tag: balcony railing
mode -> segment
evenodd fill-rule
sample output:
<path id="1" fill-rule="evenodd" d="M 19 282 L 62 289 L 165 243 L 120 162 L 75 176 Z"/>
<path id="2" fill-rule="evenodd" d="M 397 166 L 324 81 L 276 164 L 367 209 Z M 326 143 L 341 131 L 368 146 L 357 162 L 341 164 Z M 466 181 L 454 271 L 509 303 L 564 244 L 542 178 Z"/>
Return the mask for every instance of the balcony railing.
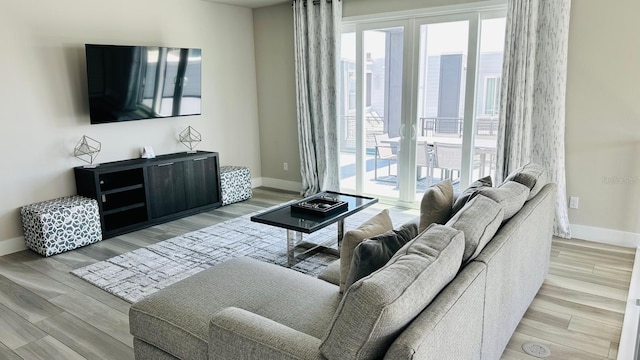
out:
<path id="1" fill-rule="evenodd" d="M 423 117 L 419 119 L 419 128 L 422 136 L 443 136 L 450 135 L 462 137 L 463 128 L 463 118 L 445 118 L 439 117 L 432 118 Z M 498 127 L 498 117 L 478 117 L 476 120 L 476 135 L 482 135 L 493 136 L 497 135 Z"/>
<path id="2" fill-rule="evenodd" d="M 344 115 L 341 119 L 341 127 L 343 134 L 341 140 L 340 149 L 355 149 L 356 133 L 356 117 L 354 116 Z M 366 148 L 371 150 L 375 149 L 375 141 L 374 134 L 381 134 L 385 132 L 385 122 L 384 117 L 376 116 L 368 116 L 365 118 Z"/>
<path id="3" fill-rule="evenodd" d="M 461 137 L 463 132 L 463 118 L 422 117 L 418 119 L 418 131 L 421 136 L 442 136 Z M 345 115 L 341 117 L 341 128 L 342 134 L 340 147 L 344 150 L 350 150 L 355 149 L 356 129 L 356 116 Z M 384 117 L 378 116 L 367 116 L 365 120 L 366 144 L 366 148 L 372 151 L 375 147 L 375 140 L 374 135 L 384 133 L 386 128 Z M 494 116 L 479 116 L 476 120 L 476 135 L 481 136 L 496 136 L 498 129 L 498 117 Z"/>

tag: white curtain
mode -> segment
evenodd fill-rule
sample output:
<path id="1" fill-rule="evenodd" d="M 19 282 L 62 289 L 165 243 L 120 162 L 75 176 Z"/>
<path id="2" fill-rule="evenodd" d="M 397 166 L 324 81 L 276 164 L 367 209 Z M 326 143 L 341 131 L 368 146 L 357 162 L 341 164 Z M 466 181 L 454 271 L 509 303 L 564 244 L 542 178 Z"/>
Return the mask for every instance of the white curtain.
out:
<path id="1" fill-rule="evenodd" d="M 509 0 L 507 22 L 501 102 L 501 112 L 499 126 L 496 178 L 502 180 L 512 171 L 529 162 L 534 162 L 546 167 L 549 174 L 549 180 L 557 184 L 556 216 L 553 234 L 570 239 L 570 227 L 567 208 L 565 169 L 565 102 L 569 23 L 571 0 Z"/>
<path id="2" fill-rule="evenodd" d="M 303 191 L 305 196 L 325 190 L 339 190 L 339 170 L 337 124 L 337 71 L 339 51 L 340 29 L 342 14 L 342 2 L 338 0 L 318 0 L 314 1 L 294 0 L 293 4 L 294 14 L 295 65 L 296 81 L 298 133 Z"/>

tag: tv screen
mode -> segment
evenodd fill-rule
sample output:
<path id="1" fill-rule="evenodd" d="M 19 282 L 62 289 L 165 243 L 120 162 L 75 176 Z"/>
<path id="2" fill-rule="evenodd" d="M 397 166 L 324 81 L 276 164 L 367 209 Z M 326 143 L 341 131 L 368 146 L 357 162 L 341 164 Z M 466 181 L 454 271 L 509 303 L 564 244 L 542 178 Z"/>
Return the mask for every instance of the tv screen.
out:
<path id="1" fill-rule="evenodd" d="M 92 124 L 170 117 L 197 115 L 201 114 L 201 50 L 190 48 L 106 45 L 85 44 L 90 120 Z"/>

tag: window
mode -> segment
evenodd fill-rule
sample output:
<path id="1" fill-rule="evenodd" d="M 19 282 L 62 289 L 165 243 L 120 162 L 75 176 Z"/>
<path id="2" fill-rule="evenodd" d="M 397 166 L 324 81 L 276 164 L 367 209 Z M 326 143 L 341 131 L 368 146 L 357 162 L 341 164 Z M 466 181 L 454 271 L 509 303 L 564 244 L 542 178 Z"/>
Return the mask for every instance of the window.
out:
<path id="1" fill-rule="evenodd" d="M 499 107 L 501 86 L 501 77 L 497 76 L 492 77 L 485 77 L 485 89 L 484 114 L 487 115 L 493 116 L 497 115 L 499 111 Z"/>

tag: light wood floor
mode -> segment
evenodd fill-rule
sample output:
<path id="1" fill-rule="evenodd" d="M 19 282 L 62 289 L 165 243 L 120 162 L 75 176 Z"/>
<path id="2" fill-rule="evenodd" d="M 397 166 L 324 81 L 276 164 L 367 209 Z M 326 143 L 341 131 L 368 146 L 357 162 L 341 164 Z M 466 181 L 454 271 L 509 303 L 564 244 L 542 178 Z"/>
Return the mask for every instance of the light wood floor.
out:
<path id="1" fill-rule="evenodd" d="M 569 240 L 554 238 L 552 245 L 550 271 L 544 283 L 515 332 L 503 355 L 503 360 L 536 359 L 525 354 L 521 347 L 525 342 L 537 342 L 549 346 L 552 354 L 548 359 L 566 360 L 616 359 L 624 314 L 635 253 L 635 249 L 607 245 L 573 239 Z"/>
<path id="2" fill-rule="evenodd" d="M 28 250 L 0 257 L 0 359 L 113 359 L 120 360 L 133 359 L 132 338 L 129 332 L 128 317 L 129 303 L 107 293 L 70 274 L 71 270 L 176 236 L 295 198 L 294 194 L 254 188 L 254 197 L 246 201 L 114 238 L 46 259 Z M 550 274 L 519 326 L 502 358 L 507 359 L 534 359 L 521 350 L 522 343 L 532 341 L 542 342 L 552 349 L 551 359 L 615 359 L 635 250 L 574 240 L 553 239 Z"/>

